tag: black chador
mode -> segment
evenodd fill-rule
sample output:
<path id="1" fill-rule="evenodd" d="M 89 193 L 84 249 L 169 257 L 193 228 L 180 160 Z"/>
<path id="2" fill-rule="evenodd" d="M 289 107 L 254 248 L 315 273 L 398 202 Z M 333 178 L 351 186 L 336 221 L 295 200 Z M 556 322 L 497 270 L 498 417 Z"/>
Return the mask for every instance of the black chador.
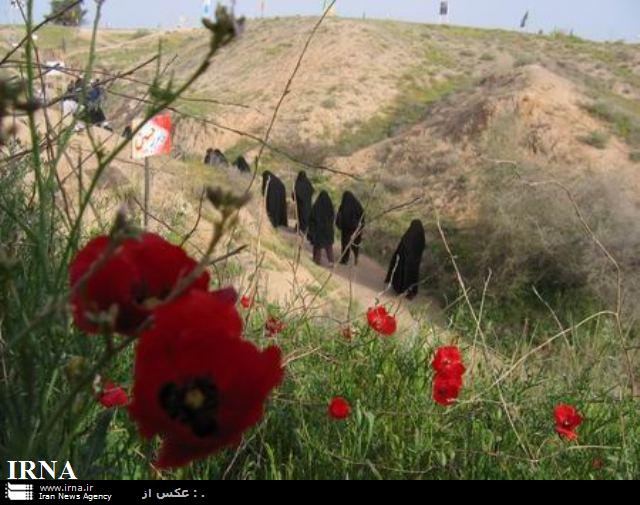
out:
<path id="1" fill-rule="evenodd" d="M 313 259 L 316 264 L 321 264 L 322 250 L 326 252 L 327 258 L 330 264 L 334 264 L 333 246 L 335 238 L 334 224 L 335 220 L 335 213 L 333 204 L 329 195 L 326 191 L 322 191 L 318 197 L 310 213 L 308 233 L 308 238 L 313 247 Z"/>
<path id="2" fill-rule="evenodd" d="M 421 263 L 424 251 L 426 247 L 425 231 L 421 220 L 414 220 L 411 224 L 408 230 L 402 238 L 390 264 L 386 280 L 387 283 L 391 282 L 394 289 L 398 294 L 406 294 L 409 299 L 413 298 L 418 294 L 418 289 Z"/>
<path id="3" fill-rule="evenodd" d="M 234 166 L 242 173 L 250 173 L 251 171 L 251 167 L 243 156 L 239 156 L 234 163 Z"/>
<path id="4" fill-rule="evenodd" d="M 307 232 L 309 224 L 309 218 L 311 213 L 313 201 L 312 201 L 315 190 L 312 184 L 303 170 L 298 175 L 295 183 L 293 197 L 297 207 L 298 231 L 303 234 Z"/>
<path id="5" fill-rule="evenodd" d="M 279 178 L 269 171 L 264 171 L 263 176 L 262 193 L 266 201 L 266 209 L 270 221 L 275 228 L 288 226 L 286 189 L 284 184 Z"/>
<path id="6" fill-rule="evenodd" d="M 336 217 L 336 226 L 341 232 L 342 251 L 340 262 L 348 265 L 351 252 L 353 252 L 356 266 L 358 264 L 359 252 L 362 239 L 362 232 L 365 224 L 364 215 L 364 209 L 352 192 L 348 191 L 344 193 L 341 204 Z"/>
<path id="7" fill-rule="evenodd" d="M 209 148 L 206 153 L 204 163 L 207 165 L 224 167 L 228 166 L 228 161 L 224 155 L 221 151 L 217 149 L 213 149 Z"/>

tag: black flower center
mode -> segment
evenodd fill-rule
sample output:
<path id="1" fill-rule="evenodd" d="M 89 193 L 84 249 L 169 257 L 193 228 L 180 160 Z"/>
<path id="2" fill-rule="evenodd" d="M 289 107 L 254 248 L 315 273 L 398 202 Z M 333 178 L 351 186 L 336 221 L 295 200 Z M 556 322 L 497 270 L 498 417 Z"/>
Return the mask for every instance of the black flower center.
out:
<path id="1" fill-rule="evenodd" d="M 217 411 L 219 404 L 219 394 L 215 385 L 209 378 L 199 377 L 180 385 L 173 383 L 168 383 L 160 390 L 158 400 L 171 419 L 187 424 L 195 435 L 202 438 L 217 435 L 219 427 L 216 418 Z"/>
<path id="2" fill-rule="evenodd" d="M 152 311 L 165 301 L 171 292 L 171 288 L 163 288 L 160 293 L 152 293 L 150 288 L 147 282 L 143 280 L 139 286 L 138 286 L 134 297 L 136 304 L 147 310 Z"/>

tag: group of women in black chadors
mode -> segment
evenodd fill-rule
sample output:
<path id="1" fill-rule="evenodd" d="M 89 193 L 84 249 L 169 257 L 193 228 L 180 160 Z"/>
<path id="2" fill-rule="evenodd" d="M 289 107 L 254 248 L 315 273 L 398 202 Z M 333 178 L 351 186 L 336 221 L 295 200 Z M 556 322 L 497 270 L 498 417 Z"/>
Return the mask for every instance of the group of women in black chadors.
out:
<path id="1" fill-rule="evenodd" d="M 335 228 L 341 231 L 341 254 L 339 260 L 341 264 L 349 264 L 352 255 L 357 266 L 365 223 L 365 212 L 363 206 L 351 191 L 344 192 L 337 214 L 329 192 L 322 190 L 314 201 L 315 188 L 303 170 L 297 176 L 292 194 L 297 216 L 296 231 L 309 239 L 313 249 L 313 261 L 318 265 L 322 264 L 323 252 L 331 266 L 335 261 L 333 248 L 335 240 Z M 411 299 L 417 295 L 420 281 L 420 268 L 426 244 L 424 227 L 420 220 L 414 220 L 402 238 L 391 260 L 385 282 L 391 284 L 396 293 L 405 295 Z M 263 174 L 262 191 L 266 204 L 267 215 L 274 228 L 284 227 L 288 228 L 287 191 L 284 183 L 276 175 L 266 170 Z"/>
<path id="2" fill-rule="evenodd" d="M 206 151 L 204 162 L 205 165 L 223 168 L 229 168 L 231 165 L 223 152 L 218 149 L 210 148 Z M 238 156 L 233 165 L 236 169 L 242 173 L 251 173 L 251 167 L 243 156 Z"/>

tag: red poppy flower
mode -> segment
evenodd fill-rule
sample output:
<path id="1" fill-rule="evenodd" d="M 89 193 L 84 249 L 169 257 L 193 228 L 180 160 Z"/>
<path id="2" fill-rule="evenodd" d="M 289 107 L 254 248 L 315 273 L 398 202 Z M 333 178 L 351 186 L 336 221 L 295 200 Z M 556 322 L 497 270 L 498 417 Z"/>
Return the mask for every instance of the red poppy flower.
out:
<path id="1" fill-rule="evenodd" d="M 235 304 L 225 292 L 212 294 L 194 291 L 184 297 L 157 309 L 153 326 L 142 334 L 136 353 L 133 401 L 129 409 L 143 436 L 149 438 L 158 435 L 164 440 L 157 463 L 160 468 L 178 467 L 216 452 L 222 448 L 239 444 L 244 431 L 255 425 L 262 417 L 266 397 L 281 382 L 283 375 L 280 350 L 275 346 L 262 351 L 251 343 L 241 339 L 242 322 L 235 308 Z"/>
<path id="2" fill-rule="evenodd" d="M 376 332 L 386 336 L 391 336 L 397 331 L 397 323 L 396 318 L 388 313 L 385 307 L 379 306 L 368 310 L 367 318 L 369 325 Z"/>
<path id="3" fill-rule="evenodd" d="M 269 316 L 265 324 L 265 327 L 270 337 L 273 337 L 283 332 L 286 328 L 286 324 L 273 316 Z"/>
<path id="4" fill-rule="evenodd" d="M 556 432 L 562 437 L 571 441 L 577 440 L 578 436 L 575 430 L 582 424 L 583 419 L 579 414 L 575 407 L 568 405 L 558 405 L 555 409 L 554 413 L 556 424 Z"/>
<path id="5" fill-rule="evenodd" d="M 128 396 L 126 392 L 123 388 L 117 386 L 111 382 L 106 382 L 103 387 L 98 397 L 100 404 L 106 408 L 122 407 L 127 405 L 129 402 Z"/>
<path id="6" fill-rule="evenodd" d="M 433 390 L 433 398 L 436 403 L 446 407 L 452 405 L 459 396 L 462 388 L 462 376 L 452 376 L 437 375 L 434 381 Z"/>
<path id="7" fill-rule="evenodd" d="M 192 272 L 197 264 L 180 248 L 173 245 L 156 235 L 146 233 L 135 239 L 126 239 L 106 260 L 102 257 L 107 253 L 111 238 L 104 236 L 94 239 L 79 253 L 70 265 L 70 283 L 73 290 L 71 299 L 76 325 L 87 333 L 97 333 L 107 325 L 109 329 L 124 334 L 133 334 L 150 315 L 153 309 L 169 295 L 181 280 Z M 187 289 L 208 290 L 209 273 L 204 273 Z M 96 262 L 102 262 L 83 284 L 79 285 L 80 281 L 95 268 Z"/>
<path id="8" fill-rule="evenodd" d="M 449 347 L 442 347 L 437 350 L 433 361 L 432 366 L 439 375 L 454 376 L 462 376 L 466 371 L 466 369 L 462 362 L 462 357 L 459 349 L 453 345 Z"/>
<path id="9" fill-rule="evenodd" d="M 328 411 L 330 417 L 336 420 L 345 420 L 350 416 L 351 412 L 351 408 L 349 404 L 343 397 L 338 397 L 331 400 Z"/>
<path id="10" fill-rule="evenodd" d="M 240 301 L 241 305 L 244 309 L 248 309 L 252 307 L 253 303 L 253 300 L 247 296 L 242 296 Z"/>

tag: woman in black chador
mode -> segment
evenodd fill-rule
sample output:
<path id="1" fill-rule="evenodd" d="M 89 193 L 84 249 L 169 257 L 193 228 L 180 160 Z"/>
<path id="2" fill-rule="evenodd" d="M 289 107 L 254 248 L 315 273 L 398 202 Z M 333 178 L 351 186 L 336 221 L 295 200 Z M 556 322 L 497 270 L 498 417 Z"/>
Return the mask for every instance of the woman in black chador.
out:
<path id="1" fill-rule="evenodd" d="M 213 166 L 228 167 L 228 161 L 224 155 L 219 149 L 215 149 L 209 148 L 207 150 L 204 162 L 207 165 Z"/>
<path id="2" fill-rule="evenodd" d="M 251 167 L 243 156 L 239 156 L 234 163 L 234 165 L 240 172 L 245 173 L 250 173 L 251 171 Z"/>
<path id="3" fill-rule="evenodd" d="M 392 259 L 385 283 L 392 282 L 394 290 L 399 294 L 406 294 L 408 299 L 413 299 L 418 293 L 418 288 L 421 262 L 424 251 L 426 247 L 425 232 L 422 222 L 419 220 L 414 220 L 401 240 L 399 245 Z"/>
<path id="4" fill-rule="evenodd" d="M 288 226 L 286 189 L 284 184 L 279 178 L 269 171 L 264 171 L 263 176 L 262 193 L 266 201 L 266 208 L 269 219 L 273 226 L 275 228 Z"/>
<path id="5" fill-rule="evenodd" d="M 322 252 L 324 249 L 330 265 L 334 264 L 333 246 L 335 238 L 334 224 L 335 220 L 335 213 L 333 204 L 329 195 L 326 191 L 322 191 L 314 204 L 310 214 L 308 232 L 308 238 L 313 247 L 313 261 L 320 266 L 321 262 Z"/>
<path id="6" fill-rule="evenodd" d="M 315 190 L 312 184 L 303 170 L 298 175 L 295 183 L 293 197 L 297 207 L 298 228 L 298 232 L 304 234 L 307 232 L 309 224 L 309 219 L 312 208 L 312 200 Z"/>
<path id="7" fill-rule="evenodd" d="M 364 209 L 352 192 L 346 191 L 343 196 L 341 204 L 337 214 L 336 223 L 337 228 L 341 230 L 342 238 L 342 250 L 340 262 L 345 265 L 349 263 L 350 255 L 353 251 L 356 266 L 358 264 L 359 252 L 362 239 L 362 232 L 365 224 L 364 215 Z"/>

